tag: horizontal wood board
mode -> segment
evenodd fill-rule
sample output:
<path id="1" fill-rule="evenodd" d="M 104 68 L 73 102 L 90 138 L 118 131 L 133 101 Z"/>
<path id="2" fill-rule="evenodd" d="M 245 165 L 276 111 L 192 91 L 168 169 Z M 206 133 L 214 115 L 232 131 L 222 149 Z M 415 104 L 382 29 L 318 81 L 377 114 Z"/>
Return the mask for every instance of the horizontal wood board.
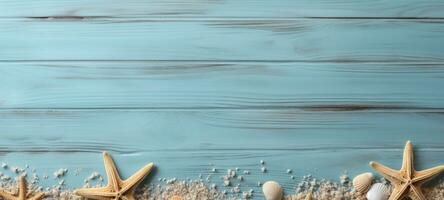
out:
<path id="1" fill-rule="evenodd" d="M 392 1 L 336 0 L 332 1 L 292 0 L 230 0 L 208 1 L 195 0 L 141 1 L 64 0 L 24 1 L 0 0 L 0 161 L 13 166 L 30 166 L 29 173 L 35 168 L 37 172 L 50 175 L 59 168 L 70 168 L 65 184 L 71 188 L 82 186 L 84 178 L 96 171 L 104 173 L 101 157 L 102 150 L 111 151 L 124 178 L 146 163 L 154 162 L 158 168 L 147 180 L 156 184 L 160 178 L 198 179 L 200 173 L 204 180 L 211 173 L 213 182 L 223 189 L 221 177 L 229 167 L 252 171 L 241 184 L 241 190 L 255 189 L 254 199 L 262 199 L 257 181 L 277 180 L 289 194 L 305 174 L 312 174 L 318 178 L 337 179 L 345 170 L 352 176 L 369 170 L 368 161 L 375 160 L 395 168 L 400 166 L 403 145 L 406 140 L 412 140 L 415 146 L 416 168 L 421 169 L 444 163 L 443 123 L 444 97 L 444 30 L 443 1 L 396 0 Z M 265 160 L 268 173 L 261 173 L 259 160 Z M 58 184 L 59 179 L 42 180 L 42 185 Z M 77 168 L 82 169 L 79 175 L 73 175 Z M 293 174 L 284 173 L 289 168 L 294 170 Z"/>

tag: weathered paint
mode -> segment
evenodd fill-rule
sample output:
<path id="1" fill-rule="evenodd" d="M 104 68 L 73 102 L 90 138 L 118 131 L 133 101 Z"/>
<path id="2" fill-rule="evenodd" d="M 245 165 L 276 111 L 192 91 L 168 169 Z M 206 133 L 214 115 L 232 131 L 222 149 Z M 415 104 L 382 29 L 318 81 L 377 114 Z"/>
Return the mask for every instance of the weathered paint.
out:
<path id="1" fill-rule="evenodd" d="M 419 20 L 385 19 L 381 20 L 367 19 L 266 19 L 262 20 L 248 19 L 185 20 L 181 18 L 169 19 L 110 19 L 75 20 L 55 19 L 22 19 L 0 20 L 0 45 L 0 61 L 59 60 L 181 60 L 189 61 L 204 60 L 253 61 L 273 61 L 350 62 L 354 61 L 389 62 L 419 61 L 426 62 L 442 62 L 444 55 L 442 48 L 444 44 L 444 20 Z"/>
<path id="2" fill-rule="evenodd" d="M 272 1 L 268 0 L 190 0 L 129 0 L 125 1 L 111 0 L 51 0 L 29 1 L 1 0 L 0 17 L 6 18 L 17 17 L 44 17 L 81 18 L 85 17 L 122 18 L 134 17 L 139 18 L 164 17 L 193 17 L 197 18 L 214 17 L 219 18 L 236 17 L 283 18 L 306 17 L 350 17 L 395 18 L 399 17 L 406 18 L 437 18 L 444 17 L 442 10 L 444 6 L 443 2 L 439 0 L 430 0 L 426 1 L 418 0 L 392 0 L 378 1 L 356 0 L 276 0 Z"/>
<path id="3" fill-rule="evenodd" d="M 441 89 L 444 84 L 444 64 L 394 63 L 353 63 L 247 62 L 212 62 L 208 61 L 196 62 L 175 61 L 161 62 L 151 61 L 121 62 L 87 61 L 83 62 L 49 61 L 33 62 L 0 62 L 0 72 L 3 76 L 0 80 L 0 103 L 2 108 L 131 108 L 168 109 L 274 109 L 283 110 L 297 108 L 322 111 L 379 110 L 439 109 L 444 107 L 444 90 Z"/>
<path id="4" fill-rule="evenodd" d="M 444 114 L 425 111 L 349 111 L 345 112 L 329 111 L 308 111 L 288 109 L 280 110 L 229 110 L 209 111 L 204 109 L 188 110 L 112 109 L 41 109 L 35 110 L 23 109 L 14 109 L 1 111 L 0 127 L 2 131 L 1 150 L 4 154 L 3 159 L 11 163 L 24 163 L 49 171 L 57 166 L 62 167 L 68 163 L 71 168 L 81 167 L 91 170 L 92 166 L 101 169 L 100 151 L 108 150 L 119 160 L 123 160 L 120 166 L 127 173 L 149 161 L 157 162 L 159 176 L 164 177 L 196 178 L 199 173 L 209 173 L 213 162 L 221 174 L 229 167 L 260 171 L 259 159 L 265 160 L 270 171 L 265 175 L 255 173 L 249 178 L 252 184 L 265 178 L 277 179 L 290 188 L 292 181 L 284 170 L 288 168 L 293 168 L 297 177 L 310 173 L 329 178 L 335 179 L 346 169 L 352 174 L 368 170 L 368 160 L 379 160 L 397 167 L 404 140 L 412 139 L 419 150 L 418 167 L 427 167 L 441 163 L 443 132 L 442 122 Z M 47 161 L 48 157 L 57 157 L 57 160 Z M 82 182 L 67 182 L 73 185 L 77 185 Z"/>
<path id="5" fill-rule="evenodd" d="M 151 180 L 161 177 L 197 178 L 199 174 L 209 174 L 212 162 L 221 176 L 227 168 L 249 169 L 252 173 L 242 185 L 257 189 L 256 182 L 272 179 L 281 182 L 288 193 L 303 175 L 311 173 L 319 177 L 335 179 L 346 169 L 352 175 L 369 170 L 368 161 L 376 160 L 398 168 L 404 142 L 409 139 L 414 142 L 419 169 L 444 163 L 444 114 L 444 49 L 443 3 L 439 1 L 397 0 L 388 2 L 283 0 L 277 1 L 122 1 L 8 1 L 0 3 L 0 144 L 1 160 L 13 165 L 30 165 L 42 173 L 50 174 L 59 167 L 84 168 L 80 176 L 67 178 L 68 187 L 82 186 L 82 178 L 96 170 L 103 172 L 100 151 L 107 150 L 113 154 L 124 177 L 148 162 L 154 162 L 158 167 Z M 259 162 L 263 158 L 267 163 L 268 173 L 262 175 Z M 291 167 L 297 179 L 293 180 L 284 171 Z M 218 182 L 218 176 L 214 176 L 213 181 Z"/>

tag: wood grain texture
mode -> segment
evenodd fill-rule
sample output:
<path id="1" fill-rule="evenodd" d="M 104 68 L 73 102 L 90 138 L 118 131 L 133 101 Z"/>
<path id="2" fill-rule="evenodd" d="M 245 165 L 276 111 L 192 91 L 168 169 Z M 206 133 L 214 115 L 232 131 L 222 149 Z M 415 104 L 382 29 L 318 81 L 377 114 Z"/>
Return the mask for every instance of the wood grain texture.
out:
<path id="1" fill-rule="evenodd" d="M 213 178 L 214 183 L 222 184 L 218 176 L 226 173 L 226 169 L 238 167 L 250 170 L 253 174 L 246 177 L 246 182 L 241 184 L 245 187 L 255 186 L 257 181 L 278 180 L 290 191 L 302 176 L 310 173 L 316 176 L 336 180 L 342 171 L 348 170 L 351 175 L 370 170 L 368 161 L 377 160 L 394 167 L 400 166 L 404 140 L 410 139 L 415 141 L 417 168 L 421 169 L 442 163 L 442 158 L 444 154 L 442 122 L 444 118 L 443 112 L 375 112 L 359 111 L 347 112 L 288 110 L 243 110 L 209 111 L 178 110 L 163 111 L 114 109 L 110 110 L 60 110 L 0 110 L 0 131 L 2 135 L 1 145 L 2 160 L 7 162 L 12 166 L 29 164 L 40 172 L 51 173 L 60 167 L 68 167 L 72 171 L 77 168 L 84 169 L 81 176 L 69 176 L 67 184 L 71 187 L 82 185 L 81 179 L 96 169 L 103 171 L 101 156 L 101 151 L 108 150 L 115 156 L 124 175 L 127 176 L 147 162 L 153 161 L 158 167 L 154 178 L 165 177 L 191 178 L 196 179 L 199 173 L 207 175 L 212 167 L 208 163 L 213 163 L 219 170 Z M 263 175 L 260 171 L 260 159 L 265 160 L 269 172 Z M 293 181 L 285 171 L 288 167 L 293 169 L 297 178 Z M 45 182 L 51 183 L 52 179 Z"/>
<path id="2" fill-rule="evenodd" d="M 425 18 L 436 17 L 440 18 L 444 17 L 443 11 L 444 3 L 439 0 L 431 0 L 427 1 L 415 0 L 387 0 L 377 1 L 355 0 L 280 0 L 276 1 L 260 0 L 219 0 L 215 1 L 195 0 L 168 0 L 160 1 L 130 0 L 126 1 L 108 0 L 79 0 L 77 1 L 61 0 L 23 1 L 5 0 L 1 0 L 0 17 L 61 17 L 66 18 L 87 17 L 155 17 L 159 16 L 164 17 L 197 17 L 201 18 L 210 17 L 257 17 L 278 18 L 301 17 L 374 17 L 378 18 L 383 17 L 411 17 L 415 18 L 420 17 Z"/>
<path id="3" fill-rule="evenodd" d="M 206 1 L 200 0 L 130 1 L 102 0 L 53 0 L 31 1 L 0 0 L 0 161 L 15 166 L 29 165 L 40 173 L 52 174 L 56 169 L 69 167 L 71 174 L 77 168 L 83 168 L 79 176 L 66 176 L 66 186 L 73 188 L 83 185 L 83 179 L 95 171 L 104 173 L 100 154 L 104 149 L 113 153 L 124 178 L 148 162 L 154 162 L 157 167 L 150 181 L 155 182 L 159 178 L 197 179 L 200 173 L 205 179 L 213 165 L 218 169 L 211 179 L 223 190 L 221 177 L 229 167 L 251 170 L 241 187 L 243 191 L 254 188 L 254 199 L 262 199 L 257 181 L 276 180 L 290 193 L 302 176 L 310 173 L 317 177 L 336 180 L 343 170 L 352 175 L 372 170 L 367 166 L 370 159 L 398 168 L 405 140 L 412 140 L 415 144 L 417 169 L 423 169 L 443 163 L 444 153 L 443 133 L 444 107 L 444 20 L 444 1 L 397 0 L 383 1 L 353 0 L 228 0 Z M 265 160 L 269 173 L 261 174 L 259 160 Z M 42 186 L 57 184 L 58 180 L 42 180 Z M 289 168 L 294 169 L 294 181 L 285 171 Z"/>
<path id="4" fill-rule="evenodd" d="M 286 62 L 274 63 L 252 62 L 85 62 L 47 62 L 24 62 L 0 63 L 0 108 L 6 109 L 21 108 L 83 108 L 99 108 L 103 109 L 118 108 L 185 109 L 286 109 L 299 108 L 309 110 L 331 111 L 376 110 L 413 110 L 440 109 L 444 108 L 444 92 L 441 88 L 444 83 L 444 64 L 394 63 L 312 63 Z"/>
<path id="5" fill-rule="evenodd" d="M 101 19 L 90 21 L 53 20 L 40 19 L 0 21 L 0 61 L 29 60 L 208 60 L 243 61 L 280 61 L 347 62 L 356 61 L 389 62 L 417 61 L 442 62 L 444 55 L 442 48 L 444 44 L 444 28 L 442 20 L 366 20 L 330 19 L 274 20 L 184 20 L 179 19 L 137 20 L 115 19 Z"/>

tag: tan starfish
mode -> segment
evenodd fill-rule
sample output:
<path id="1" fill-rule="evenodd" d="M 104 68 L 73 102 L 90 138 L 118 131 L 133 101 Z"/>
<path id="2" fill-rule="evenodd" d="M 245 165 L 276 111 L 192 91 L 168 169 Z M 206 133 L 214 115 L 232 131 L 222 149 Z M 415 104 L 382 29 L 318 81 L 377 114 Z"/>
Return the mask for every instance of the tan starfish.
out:
<path id="1" fill-rule="evenodd" d="M 370 166 L 388 180 L 389 180 L 394 188 L 390 196 L 389 200 L 400 200 L 406 197 L 412 198 L 410 199 L 415 200 L 426 200 L 426 199 L 422 192 L 421 187 L 422 185 L 436 176 L 440 173 L 444 171 L 444 167 L 443 165 L 425 170 L 421 171 L 417 171 L 414 169 L 413 158 L 413 147 L 411 142 L 407 141 L 404 151 L 402 167 L 399 171 L 394 170 L 375 162 L 370 162 Z"/>
<path id="2" fill-rule="evenodd" d="M 0 189 L 0 197 L 1 197 L 5 200 L 39 200 L 43 199 L 44 195 L 45 194 L 40 192 L 36 193 L 33 197 L 32 195 L 31 197 L 32 191 L 27 192 L 26 180 L 25 180 L 24 176 L 19 176 L 18 181 L 18 194 L 13 193 Z"/>
<path id="3" fill-rule="evenodd" d="M 145 166 L 126 180 L 121 180 L 115 165 L 110 155 L 106 152 L 103 153 L 104 164 L 108 179 L 108 185 L 104 187 L 96 188 L 88 188 L 78 189 L 74 191 L 74 194 L 88 198 L 92 199 L 103 200 L 135 200 L 134 195 L 135 189 L 140 183 L 149 173 L 153 169 L 153 165 L 154 164 L 150 163 Z"/>

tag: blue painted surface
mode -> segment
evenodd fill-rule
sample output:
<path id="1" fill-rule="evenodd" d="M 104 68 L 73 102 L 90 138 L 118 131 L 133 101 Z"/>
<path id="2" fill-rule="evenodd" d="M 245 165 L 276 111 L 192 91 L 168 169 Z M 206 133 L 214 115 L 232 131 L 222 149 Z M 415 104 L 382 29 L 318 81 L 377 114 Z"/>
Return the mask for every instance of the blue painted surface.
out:
<path id="1" fill-rule="evenodd" d="M 336 180 L 344 170 L 352 175 L 370 170 L 367 161 L 376 160 L 398 168 L 404 143 L 408 138 L 414 142 L 419 169 L 444 163 L 444 111 L 444 49 L 444 24 L 441 1 L 420 1 L 416 0 L 383 2 L 355 1 L 233 1 L 127 1 L 9 1 L 0 2 L 0 144 L 1 160 L 17 166 L 30 165 L 39 172 L 50 174 L 59 167 L 82 168 L 81 176 L 68 176 L 68 187 L 80 187 L 84 177 L 96 170 L 103 171 L 100 151 L 107 150 L 113 154 L 125 177 L 147 162 L 155 162 L 158 171 L 149 178 L 154 181 L 161 177 L 193 178 L 210 173 L 212 162 L 219 170 L 212 181 L 222 183 L 218 178 L 228 168 L 238 167 L 252 171 L 241 187 L 258 189 L 257 181 L 278 180 L 289 193 L 303 175 L 310 173 L 320 177 Z M 269 171 L 261 174 L 259 160 L 265 160 Z M 293 168 L 296 179 L 292 180 L 284 171 Z M 53 184 L 51 179 L 43 184 Z"/>

